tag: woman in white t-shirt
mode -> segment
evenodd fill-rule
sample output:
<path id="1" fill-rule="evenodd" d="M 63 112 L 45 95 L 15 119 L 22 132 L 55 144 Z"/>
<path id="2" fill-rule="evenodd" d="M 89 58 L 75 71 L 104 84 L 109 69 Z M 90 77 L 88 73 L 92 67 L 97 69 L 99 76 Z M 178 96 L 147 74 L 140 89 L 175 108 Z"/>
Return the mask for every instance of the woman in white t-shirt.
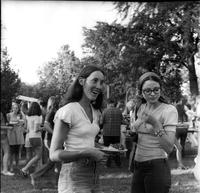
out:
<path id="1" fill-rule="evenodd" d="M 80 73 L 77 78 L 72 84 L 68 90 L 65 105 L 58 110 L 54 118 L 55 124 L 50 149 L 50 159 L 53 161 L 58 161 L 62 162 L 62 165 L 58 182 L 58 193 L 95 193 L 100 191 L 99 188 L 97 168 L 99 162 L 106 160 L 105 154 L 96 148 L 95 147 L 95 137 L 98 133 L 100 129 L 99 126 L 99 121 L 100 115 L 99 110 L 101 109 L 103 98 L 104 72 L 99 68 L 95 66 L 86 66 Z"/>
<path id="2" fill-rule="evenodd" d="M 152 72 L 147 72 L 139 78 L 138 91 L 138 97 L 140 97 L 139 103 L 136 104 L 136 112 L 135 116 L 136 120 L 133 124 L 133 129 L 138 135 L 137 146 L 133 162 L 132 162 L 134 170 L 132 178 L 131 189 L 131 193 L 168 193 L 171 185 L 171 180 L 170 169 L 168 163 L 168 154 L 173 150 L 175 139 L 176 126 L 178 121 L 178 114 L 175 106 L 168 104 L 161 95 L 161 83 L 160 79 L 158 75 Z"/>
<path id="3" fill-rule="evenodd" d="M 22 174 L 25 178 L 29 173 L 29 168 L 35 164 L 39 161 L 42 155 L 42 133 L 41 135 L 42 127 L 41 128 L 42 121 L 41 108 L 37 102 L 32 102 L 27 114 L 26 119 L 26 125 L 25 125 L 27 129 L 30 145 L 31 145 L 34 155 L 30 161 L 21 169 L 21 176 Z"/>

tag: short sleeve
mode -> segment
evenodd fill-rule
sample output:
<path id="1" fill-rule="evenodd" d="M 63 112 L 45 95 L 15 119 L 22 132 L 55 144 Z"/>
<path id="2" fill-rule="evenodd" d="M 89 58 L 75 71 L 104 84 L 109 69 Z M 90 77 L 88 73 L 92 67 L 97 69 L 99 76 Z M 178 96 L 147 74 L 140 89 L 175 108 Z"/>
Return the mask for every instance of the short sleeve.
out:
<path id="1" fill-rule="evenodd" d="M 39 122 L 42 123 L 43 119 L 41 115 L 39 118 Z"/>
<path id="2" fill-rule="evenodd" d="M 54 123 L 56 119 L 59 119 L 66 123 L 68 123 L 70 126 L 72 123 L 72 121 L 73 109 L 70 103 L 60 108 L 56 113 L 54 117 Z"/>
<path id="3" fill-rule="evenodd" d="M 178 113 L 176 109 L 173 105 L 168 105 L 163 112 L 163 126 L 166 131 L 174 131 L 175 133 L 176 129 L 176 126 L 178 122 Z"/>

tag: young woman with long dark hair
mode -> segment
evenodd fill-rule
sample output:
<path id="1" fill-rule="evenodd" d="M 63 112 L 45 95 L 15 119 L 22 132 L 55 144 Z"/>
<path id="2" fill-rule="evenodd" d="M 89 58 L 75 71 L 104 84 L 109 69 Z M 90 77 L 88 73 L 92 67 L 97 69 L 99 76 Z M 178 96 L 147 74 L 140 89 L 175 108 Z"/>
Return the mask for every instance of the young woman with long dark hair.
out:
<path id="1" fill-rule="evenodd" d="M 100 129 L 99 126 L 99 115 L 103 100 L 104 73 L 101 69 L 95 66 L 85 66 L 80 73 L 67 92 L 66 100 L 66 104 L 58 110 L 55 116 L 55 125 L 50 148 L 50 157 L 52 161 L 60 161 L 62 164 L 58 184 L 58 193 L 84 193 L 99 192 L 97 168 L 97 163 L 106 158 L 104 153 L 95 148 L 95 137 L 98 133 Z"/>

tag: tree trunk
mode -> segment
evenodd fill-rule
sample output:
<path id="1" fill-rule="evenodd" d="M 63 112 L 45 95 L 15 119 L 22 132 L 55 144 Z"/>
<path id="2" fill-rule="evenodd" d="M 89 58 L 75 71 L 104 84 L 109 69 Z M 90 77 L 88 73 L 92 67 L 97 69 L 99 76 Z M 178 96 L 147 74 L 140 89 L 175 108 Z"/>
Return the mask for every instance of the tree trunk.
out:
<path id="1" fill-rule="evenodd" d="M 188 60 L 188 64 L 189 76 L 190 86 L 190 90 L 192 97 L 193 95 L 195 96 L 199 95 L 198 81 L 196 73 L 195 64 L 194 56 L 191 56 Z"/>

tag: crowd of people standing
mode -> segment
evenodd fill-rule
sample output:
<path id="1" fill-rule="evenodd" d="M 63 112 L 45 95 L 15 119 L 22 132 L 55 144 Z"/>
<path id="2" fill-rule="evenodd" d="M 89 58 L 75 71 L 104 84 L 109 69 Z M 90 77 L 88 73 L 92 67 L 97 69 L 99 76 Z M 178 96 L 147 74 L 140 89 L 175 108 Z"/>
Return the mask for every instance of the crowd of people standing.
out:
<path id="1" fill-rule="evenodd" d="M 199 113 L 197 110 L 196 103 L 183 102 L 175 104 L 169 104 L 161 94 L 162 86 L 162 82 L 159 76 L 152 72 L 145 73 L 139 78 L 138 85 L 138 92 L 134 99 L 128 102 L 123 110 L 118 107 L 113 99 L 106 99 L 107 107 L 103 104 L 104 100 L 103 95 L 105 77 L 105 73 L 102 69 L 95 66 L 86 66 L 80 73 L 69 88 L 64 103 L 59 109 L 59 100 L 54 96 L 50 96 L 46 105 L 42 102 L 22 103 L 13 102 L 11 112 L 5 115 L 1 113 L 1 134 L 1 146 L 3 158 L 1 174 L 11 176 L 15 175 L 14 168 L 18 168 L 23 177 L 31 176 L 31 185 L 35 186 L 35 180 L 43 175 L 51 169 L 60 174 L 58 181 L 58 193 L 78 193 L 81 191 L 85 193 L 94 192 L 101 192 L 101 188 L 99 185 L 99 170 L 101 166 L 111 167 L 111 162 L 113 158 L 117 166 L 121 167 L 120 153 L 113 156 L 102 151 L 96 146 L 97 136 L 101 135 L 100 139 L 104 146 L 109 146 L 112 144 L 122 144 L 122 125 L 126 138 L 132 139 L 130 147 L 128 147 L 127 141 L 123 141 L 124 148 L 131 149 L 127 153 L 129 161 L 129 168 L 132 173 L 131 189 L 131 193 L 168 193 L 171 185 L 171 178 L 168 158 L 174 147 L 177 149 L 177 160 L 181 168 L 183 169 L 182 157 L 185 151 L 184 147 L 186 139 L 190 141 L 193 146 L 198 146 L 197 136 L 195 132 L 186 135 L 188 130 L 196 129 L 195 122 L 199 120 Z M 23 147 L 25 151 L 26 162 L 21 169 L 19 165 L 19 160 Z M 183 129 L 177 132 L 177 128 Z M 43 156 L 46 152 L 47 157 Z M 30 168 L 34 168 L 33 172 Z"/>

